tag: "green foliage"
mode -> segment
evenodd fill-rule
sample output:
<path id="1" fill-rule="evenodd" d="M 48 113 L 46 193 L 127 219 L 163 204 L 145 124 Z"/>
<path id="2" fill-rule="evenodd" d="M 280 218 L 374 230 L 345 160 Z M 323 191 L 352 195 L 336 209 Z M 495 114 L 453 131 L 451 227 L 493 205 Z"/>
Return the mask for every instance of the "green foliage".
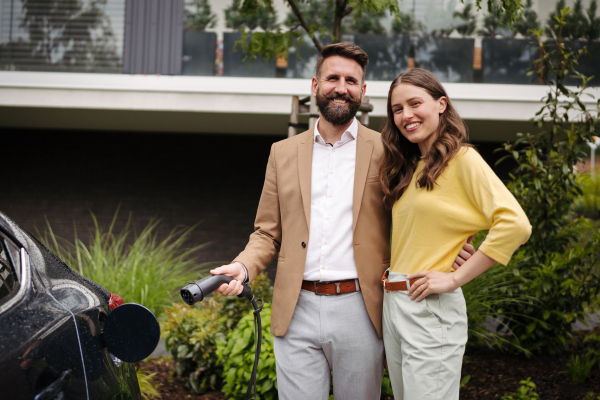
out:
<path id="1" fill-rule="evenodd" d="M 600 400 L 600 395 L 597 395 L 593 392 L 587 392 L 585 396 L 585 400 Z"/>
<path id="2" fill-rule="evenodd" d="M 466 386 L 470 380 L 471 376 L 472 375 L 467 375 L 462 378 L 460 382 L 460 388 L 462 388 Z"/>
<path id="3" fill-rule="evenodd" d="M 286 0 L 290 8 L 286 24 L 289 28 L 289 37 L 278 41 L 277 49 L 286 49 L 278 55 L 273 52 L 262 53 L 263 49 L 273 47 L 258 45 L 258 41 L 266 40 L 274 42 L 278 39 L 269 36 L 276 33 L 277 27 L 264 28 L 266 32 L 249 32 L 248 36 L 259 35 L 253 47 L 245 46 L 243 41 L 240 42 L 244 52 L 250 60 L 256 59 L 261 54 L 266 61 L 272 59 L 282 54 L 287 55 L 289 47 L 295 43 L 292 39 L 292 32 L 298 35 L 294 38 L 300 41 L 303 35 L 307 35 L 320 53 L 323 47 L 321 40 L 326 36 L 330 37 L 333 43 L 340 42 L 346 19 L 352 18 L 354 22 L 351 29 L 357 32 L 383 32 L 381 25 L 373 17 L 388 12 L 401 21 L 399 4 L 398 0 Z M 257 15 L 262 12 L 273 12 L 273 0 L 234 0 L 231 9 L 231 13 L 237 13 L 241 16 L 248 15 Z M 498 16 L 505 14 L 510 25 L 514 22 L 523 7 L 520 0 L 501 0 L 496 10 Z M 474 24 L 468 23 L 463 35 L 474 32 Z M 470 10 L 474 6 L 480 9 L 483 0 L 475 0 L 475 4 L 469 5 Z M 488 9 L 490 13 L 495 0 L 487 0 Z M 324 8 L 325 12 L 319 11 Z M 301 30 L 302 34 L 297 31 Z"/>
<path id="4" fill-rule="evenodd" d="M 589 375 L 592 368 L 597 362 L 596 353 L 592 351 L 588 351 L 585 355 L 580 358 L 579 355 L 572 355 L 567 364 L 567 370 L 565 371 L 569 380 L 574 383 L 581 383 L 585 382 Z"/>
<path id="5" fill-rule="evenodd" d="M 385 28 L 382 26 L 380 20 L 384 15 L 383 11 L 379 12 L 365 12 L 355 18 L 352 25 L 351 30 L 356 33 L 365 34 L 371 33 L 373 34 L 384 35 L 386 32 Z"/>
<path id="6" fill-rule="evenodd" d="M 187 29 L 198 31 L 204 31 L 207 29 L 213 28 L 216 24 L 217 18 L 216 14 L 212 13 L 210 3 L 206 0 L 197 0 L 186 3 L 185 14 L 185 24 Z"/>
<path id="7" fill-rule="evenodd" d="M 150 221 L 140 234 L 132 236 L 130 227 L 131 215 L 121 232 L 113 232 L 118 215 L 118 209 L 107 231 L 102 230 L 93 214 L 91 214 L 94 225 L 93 237 L 87 245 L 75 235 L 74 242 L 55 236 L 49 223 L 41 241 L 56 254 L 81 275 L 98 283 L 123 298 L 125 302 L 133 302 L 146 305 L 158 318 L 166 307 L 170 306 L 178 295 L 178 291 L 183 282 L 189 282 L 197 279 L 198 272 L 210 263 L 196 263 L 194 256 L 205 244 L 189 248 L 184 247 L 186 241 L 193 228 L 176 228 L 161 241 L 158 237 L 157 230 L 160 224 L 158 220 Z"/>
<path id="8" fill-rule="evenodd" d="M 516 32 L 524 36 L 524 37 L 528 37 L 532 35 L 532 31 L 540 29 L 540 23 L 538 19 L 538 16 L 532 4 L 532 0 L 527 0 L 522 14 L 519 15 L 513 26 Z"/>
<path id="9" fill-rule="evenodd" d="M 279 26 L 276 15 L 271 1 L 267 1 L 263 7 L 259 6 L 257 1 L 232 0 L 231 6 L 225 9 L 225 19 L 227 28 L 238 30 L 247 29 L 252 31 L 259 27 L 266 31 L 277 29 Z"/>
<path id="10" fill-rule="evenodd" d="M 161 327 L 166 346 L 171 353 L 176 363 L 176 374 L 185 378 L 185 385 L 192 392 L 202 394 L 210 390 L 218 390 L 221 386 L 222 365 L 217 361 L 216 350 L 217 342 L 225 339 L 227 330 L 220 322 L 219 313 L 220 305 L 213 299 L 201 303 L 201 307 L 193 308 L 183 304 L 175 304 L 171 309 L 166 311 L 167 317 Z"/>
<path id="11" fill-rule="evenodd" d="M 513 320 L 507 309 L 514 308 L 526 304 L 539 305 L 539 302 L 520 289 L 519 283 L 514 281 L 514 271 L 504 268 L 498 264 L 462 287 L 463 294 L 467 306 L 468 328 L 468 339 L 467 346 L 486 345 L 487 347 L 500 349 L 507 348 L 529 355 L 528 350 L 520 346 L 518 339 L 508 337 L 489 330 L 485 323 L 491 319 L 497 323 L 498 329 L 507 328 L 507 322 Z M 477 249 L 487 235 L 487 231 L 481 231 L 475 235 L 472 244 Z"/>
<path id="12" fill-rule="evenodd" d="M 544 105 L 533 120 L 540 129 L 540 133 L 523 135 L 513 144 L 508 142 L 504 147 L 508 157 L 517 164 L 508 186 L 526 212 L 533 229 L 531 237 L 507 268 L 514 272 L 514 281 L 519 283 L 520 290 L 541 301 L 543 308 L 534 303 L 509 305 L 505 312 L 513 318 L 506 323 L 522 346 L 533 352 L 559 353 L 565 349 L 570 338 L 572 321 L 584 319 L 600 292 L 600 270 L 599 265 L 600 233 L 596 234 L 585 247 L 574 246 L 587 222 L 582 218 L 574 218 L 570 209 L 582 191 L 576 177 L 575 163 L 583 161 L 584 154 L 579 149 L 592 137 L 599 124 L 598 109 L 587 109 L 582 100 L 589 79 L 577 72 L 578 59 L 586 50 L 572 51 L 563 45 L 561 32 L 569 12 L 566 8 L 557 19 L 557 39 L 552 48 L 541 40 L 542 31 L 536 31 L 540 45 L 541 58 L 535 61 L 533 71 L 549 85 L 549 94 L 543 98 Z M 566 76 L 578 78 L 583 83 L 575 91 L 564 85 Z"/>
<path id="13" fill-rule="evenodd" d="M 537 14 L 535 11 L 531 0 L 527 0 L 521 14 L 520 12 L 512 25 L 510 24 L 508 15 L 504 13 L 498 13 L 498 9 L 502 5 L 496 1 L 493 5 L 492 9 L 484 18 L 484 27 L 477 32 L 481 35 L 488 37 L 496 37 L 498 34 L 506 37 L 512 37 L 516 32 L 526 37 L 532 35 L 531 30 L 535 30 L 539 29 L 539 23 Z"/>
<path id="14" fill-rule="evenodd" d="M 537 388 L 534 382 L 530 380 L 532 378 L 527 378 L 527 380 L 523 380 L 519 382 L 521 385 L 517 390 L 517 391 L 512 393 L 508 393 L 502 396 L 501 400 L 533 400 L 541 398 L 535 391 Z"/>
<path id="15" fill-rule="evenodd" d="M 254 348 L 255 342 L 254 320 L 252 314 L 248 314 L 239 321 L 236 328 L 227 335 L 227 342 L 218 342 L 218 362 L 224 361 L 223 375 L 224 383 L 222 390 L 226 395 L 236 399 L 244 398 L 250 378 L 255 356 Z M 258 398 L 268 400 L 277 399 L 276 367 L 273 346 L 274 336 L 270 333 L 271 311 L 270 303 L 265 305 L 261 313 L 262 325 L 262 346 L 258 366 L 256 381 Z"/>
<path id="16" fill-rule="evenodd" d="M 577 182 L 581 184 L 582 188 L 582 195 L 575 200 L 573 204 L 573 211 L 580 215 L 595 219 L 600 219 L 600 173 L 597 173 L 592 176 L 586 174 L 582 174 L 577 177 Z"/>
<path id="17" fill-rule="evenodd" d="M 463 37 L 471 35 L 475 32 L 476 26 L 477 25 L 476 16 L 474 11 L 473 4 L 469 2 L 464 6 L 463 10 L 454 12 L 452 17 L 460 19 L 462 23 L 454 28 L 459 32 Z"/>
<path id="18" fill-rule="evenodd" d="M 226 341 L 228 332 L 235 327 L 243 316 L 249 314 L 253 309 L 251 304 L 245 299 L 241 299 L 235 296 L 224 296 L 220 294 L 216 294 L 210 298 L 192 307 L 182 304 L 175 304 L 171 309 L 166 311 L 166 317 L 161 326 L 161 332 L 167 348 L 171 353 L 176 363 L 176 373 L 185 378 L 185 386 L 192 392 L 202 394 L 208 391 L 221 389 L 223 382 L 223 362 L 219 358 L 217 352 L 217 343 Z M 250 285 L 255 296 L 270 302 L 272 298 L 272 286 L 265 274 L 260 274 Z"/>
<path id="19" fill-rule="evenodd" d="M 597 9 L 597 0 L 591 0 L 587 11 L 584 12 L 582 0 L 575 0 L 572 11 L 564 18 L 564 24 L 561 28 L 561 35 L 563 39 L 573 40 L 582 39 L 595 40 L 600 38 L 600 17 L 596 17 Z M 555 6 L 555 10 L 550 13 L 547 23 L 547 27 L 551 34 L 556 38 L 558 35 L 557 24 L 557 20 L 561 18 L 561 13 L 565 6 L 565 0 L 558 0 Z"/>
<path id="20" fill-rule="evenodd" d="M 419 21 L 415 21 L 411 13 L 404 13 L 400 12 L 397 18 L 393 21 L 392 26 L 392 30 L 395 34 L 404 35 L 408 35 L 415 32 L 423 32 L 425 29 L 423 24 Z"/>
<path id="21" fill-rule="evenodd" d="M 157 373 L 149 373 L 145 370 L 140 367 L 136 369 L 137 380 L 140 388 L 141 395 L 143 400 L 149 400 L 157 398 L 161 398 L 160 394 L 154 385 L 153 378 Z"/>

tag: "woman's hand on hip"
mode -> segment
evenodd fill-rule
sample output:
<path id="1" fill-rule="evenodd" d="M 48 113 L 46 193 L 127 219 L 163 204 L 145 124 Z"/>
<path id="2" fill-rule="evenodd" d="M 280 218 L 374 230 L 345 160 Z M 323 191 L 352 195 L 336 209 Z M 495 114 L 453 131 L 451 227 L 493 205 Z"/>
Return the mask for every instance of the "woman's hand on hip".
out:
<path id="1" fill-rule="evenodd" d="M 441 293 L 449 293 L 455 291 L 459 286 L 454 279 L 453 273 L 445 273 L 437 271 L 421 271 L 408 275 L 406 278 L 411 280 L 419 278 L 416 282 L 411 283 L 408 293 L 412 300 L 416 300 L 420 302 L 430 294 Z"/>

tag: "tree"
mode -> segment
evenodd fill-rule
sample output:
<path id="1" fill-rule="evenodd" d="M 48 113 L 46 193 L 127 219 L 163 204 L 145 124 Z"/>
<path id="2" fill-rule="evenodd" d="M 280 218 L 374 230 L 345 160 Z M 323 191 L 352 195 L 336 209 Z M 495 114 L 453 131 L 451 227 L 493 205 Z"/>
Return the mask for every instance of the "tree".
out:
<path id="1" fill-rule="evenodd" d="M 518 18 L 514 25 L 514 29 L 520 34 L 527 37 L 532 35 L 532 30 L 538 31 L 540 27 L 540 24 L 537 13 L 533 10 L 532 0 L 527 0 L 522 14 Z"/>
<path id="2" fill-rule="evenodd" d="M 452 16 L 459 19 L 463 21 L 463 23 L 455 27 L 458 33 L 464 37 L 473 34 L 476 28 L 476 16 L 473 9 L 473 3 L 468 2 L 464 7 L 462 11 L 455 11 Z"/>
<path id="3" fill-rule="evenodd" d="M 512 36 L 514 35 L 513 31 L 509 27 L 506 15 L 502 14 L 499 19 L 497 13 L 498 3 L 495 3 L 492 12 L 489 12 L 484 18 L 484 24 L 483 29 L 478 30 L 478 33 L 483 36 L 490 37 L 494 37 L 498 35 L 507 36 Z M 521 15 L 515 23 L 515 25 L 520 21 Z M 530 2 L 532 0 L 527 0 Z"/>
<path id="4" fill-rule="evenodd" d="M 41 68 L 79 70 L 84 71 L 93 69 L 117 69 L 120 65 L 120 58 L 117 54 L 115 40 L 109 20 L 104 12 L 106 0 L 93 0 L 84 4 L 81 0 L 53 0 L 44 2 L 44 9 L 40 10 L 39 2 L 28 0 L 23 0 L 21 5 L 23 14 L 20 26 L 28 31 L 28 37 L 27 41 L 19 40 L 9 47 L 16 49 L 18 44 L 27 54 L 41 64 Z"/>
<path id="5" fill-rule="evenodd" d="M 320 53 L 323 47 L 322 38 L 328 35 L 333 43 L 340 43 L 344 19 L 351 16 L 355 22 L 360 20 L 364 14 L 380 14 L 387 11 L 396 18 L 400 18 L 400 12 L 398 0 L 324 0 L 328 5 L 328 16 L 322 16 L 321 20 L 328 23 L 324 25 L 316 25 L 307 18 L 308 13 L 315 9 L 312 5 L 323 0 L 285 0 L 295 19 L 295 24 L 288 25 L 289 29 L 284 31 L 279 28 L 273 29 L 266 29 L 262 32 L 248 32 L 242 30 L 242 39 L 238 42 L 242 45 L 244 53 L 251 59 L 255 59 L 261 54 L 265 60 L 274 59 L 283 54 L 286 55 L 290 46 L 297 46 L 304 43 L 303 35 L 307 35 L 309 39 Z M 238 10 L 240 14 L 253 15 L 263 9 L 273 13 L 273 0 L 241 0 Z M 512 25 L 522 8 L 522 0 L 501 0 L 501 5 L 497 10 L 498 15 L 506 14 L 508 22 Z M 487 0 L 487 9 L 491 12 L 495 0 Z M 475 0 L 474 5 L 480 9 L 484 0 Z"/>
<path id="6" fill-rule="evenodd" d="M 587 12 L 588 24 L 588 28 L 585 34 L 586 38 L 590 41 L 595 40 L 600 38 L 600 17 L 596 17 L 597 7 L 597 0 L 592 0 L 589 5 Z"/>
<path id="7" fill-rule="evenodd" d="M 203 31 L 208 28 L 212 28 L 216 25 L 217 19 L 217 15 L 212 12 L 210 4 L 207 0 L 199 0 L 195 1 L 192 1 L 185 10 L 186 18 L 186 27 L 189 29 L 199 31 Z"/>
<path id="8" fill-rule="evenodd" d="M 515 256 L 507 268 L 514 274 L 513 280 L 520 282 L 519 292 L 527 293 L 538 302 L 505 307 L 504 313 L 512 318 L 506 322 L 521 346 L 533 352 L 555 354 L 565 350 L 571 337 L 572 322 L 585 319 L 587 309 L 593 308 L 600 292 L 600 231 L 583 247 L 577 244 L 581 236 L 581 227 L 588 224 L 584 217 L 576 218 L 572 213 L 572 205 L 581 194 L 581 183 L 576 180 L 576 164 L 583 161 L 582 147 L 600 130 L 600 100 L 590 108 L 583 103 L 590 79 L 578 72 L 579 58 L 587 53 L 587 49 L 578 50 L 565 46 L 562 32 L 568 25 L 569 8 L 564 8 L 555 18 L 553 26 L 555 37 L 551 44 L 542 40 L 543 29 L 535 32 L 539 44 L 540 58 L 535 60 L 530 74 L 535 74 L 549 86 L 549 93 L 541 100 L 544 104 L 533 121 L 541 131 L 523 135 L 514 143 L 506 143 L 503 150 L 509 153 L 504 158 L 514 161 L 518 167 L 512 172 L 508 186 L 526 212 L 533 229 L 531 237 Z M 581 84 L 574 90 L 566 86 L 567 77 L 577 79 Z"/>
<path id="9" fill-rule="evenodd" d="M 573 6 L 573 8 L 566 16 L 564 20 L 564 25 L 560 28 L 562 29 L 561 36 L 563 40 L 576 40 L 584 37 L 588 28 L 588 21 L 583 9 L 582 0 L 576 0 Z M 556 4 L 554 11 L 550 13 L 547 23 L 547 27 L 554 38 L 558 37 L 556 19 L 561 16 L 561 11 L 566 8 L 565 5 L 565 0 L 559 0 Z"/>
<path id="10" fill-rule="evenodd" d="M 224 12 L 227 27 L 236 30 L 243 30 L 246 28 L 252 31 L 259 27 L 266 31 L 276 29 L 279 27 L 276 19 L 276 15 L 272 7 L 257 7 L 253 9 L 244 9 L 242 4 L 240 4 L 240 0 L 233 0 L 230 6 Z"/>
<path id="11" fill-rule="evenodd" d="M 392 27 L 392 31 L 396 34 L 404 35 L 408 35 L 415 32 L 424 31 L 424 25 L 419 21 L 415 21 L 410 13 L 404 13 L 400 12 L 397 18 L 393 22 Z"/>

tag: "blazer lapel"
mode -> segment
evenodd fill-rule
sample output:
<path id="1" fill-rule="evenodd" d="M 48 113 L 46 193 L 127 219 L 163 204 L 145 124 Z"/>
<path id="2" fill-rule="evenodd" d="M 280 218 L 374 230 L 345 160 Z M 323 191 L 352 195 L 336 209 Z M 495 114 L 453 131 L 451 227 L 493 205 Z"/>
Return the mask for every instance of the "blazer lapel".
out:
<path id="1" fill-rule="evenodd" d="M 358 129 L 357 142 L 356 159 L 354 185 L 353 196 L 353 232 L 355 230 L 363 196 L 373 148 L 373 141 L 365 138 L 361 131 L 365 129 L 360 123 Z"/>
<path id="2" fill-rule="evenodd" d="M 302 134 L 302 137 L 298 146 L 298 169 L 301 192 L 305 215 L 307 223 L 307 226 L 310 230 L 310 219 L 311 197 L 312 164 L 312 162 L 314 135 L 314 128 Z"/>

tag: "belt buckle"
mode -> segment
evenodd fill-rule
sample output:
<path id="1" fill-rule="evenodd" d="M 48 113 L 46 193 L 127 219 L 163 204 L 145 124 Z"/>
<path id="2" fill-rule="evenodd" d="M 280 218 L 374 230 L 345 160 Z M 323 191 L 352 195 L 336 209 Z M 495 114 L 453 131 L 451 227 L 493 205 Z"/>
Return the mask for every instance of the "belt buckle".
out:
<path id="1" fill-rule="evenodd" d="M 390 293 L 391 291 L 387 289 L 386 285 L 388 281 L 387 280 L 386 278 L 384 281 L 383 279 L 383 286 L 386 293 Z"/>
<path id="2" fill-rule="evenodd" d="M 329 296 L 335 294 L 339 294 L 341 293 L 341 289 L 340 288 L 339 283 L 332 282 L 336 285 L 336 293 L 318 293 L 317 288 L 317 284 L 328 284 L 333 283 L 328 281 L 326 282 L 322 282 L 314 281 L 314 291 L 316 295 L 321 296 Z"/>

